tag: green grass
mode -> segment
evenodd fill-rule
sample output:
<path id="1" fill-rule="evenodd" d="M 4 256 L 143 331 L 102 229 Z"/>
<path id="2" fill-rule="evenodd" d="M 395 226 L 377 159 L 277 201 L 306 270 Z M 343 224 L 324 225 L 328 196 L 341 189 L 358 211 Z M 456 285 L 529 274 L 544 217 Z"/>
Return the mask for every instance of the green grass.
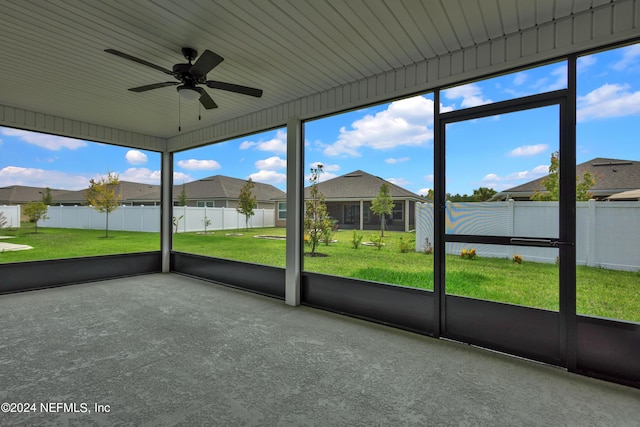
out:
<path id="1" fill-rule="evenodd" d="M 0 252 L 0 263 L 92 256 L 114 254 L 153 251 L 160 250 L 160 233 L 142 233 L 119 231 L 109 231 L 109 237 L 105 239 L 105 230 L 99 230 L 44 228 L 38 227 L 38 232 L 34 234 L 34 228 L 32 224 L 25 224 L 19 229 L 1 229 L 0 236 L 12 236 L 13 238 L 0 240 L 0 242 L 29 245 L 35 249 L 20 251 L 10 251 Z"/>
<path id="2" fill-rule="evenodd" d="M 514 264 L 511 260 L 492 258 L 462 259 L 456 256 L 447 256 L 447 293 L 550 310 L 558 310 L 558 267 L 553 264 L 527 262 L 526 257 L 522 264 Z M 352 231 L 344 230 L 333 234 L 339 242 L 318 246 L 317 251 L 327 257 L 303 257 L 303 270 L 431 290 L 433 289 L 433 256 L 414 252 L 400 253 L 400 237 L 406 240 L 415 238 L 412 233 L 387 232 L 383 249 L 365 246 L 353 249 L 351 243 Z M 107 240 L 102 230 L 40 229 L 38 234 L 33 234 L 33 226 L 11 231 L 3 230 L 1 234 L 16 236 L 6 242 L 26 244 L 36 248 L 28 251 L 0 253 L 0 263 L 42 259 L 49 259 L 158 250 L 160 243 L 159 234 L 111 231 Z M 629 272 L 577 266 L 577 305 L 579 313 L 624 320 L 640 322 L 640 272 Z M 285 266 L 285 240 L 256 239 L 255 235 L 285 235 L 285 228 L 266 228 L 262 229 L 214 231 L 210 234 L 182 233 L 174 235 L 174 249 L 178 251 L 281 267 Z M 365 231 L 363 241 L 369 241 L 373 232 Z M 228 236 L 229 233 L 242 233 L 242 236 Z"/>

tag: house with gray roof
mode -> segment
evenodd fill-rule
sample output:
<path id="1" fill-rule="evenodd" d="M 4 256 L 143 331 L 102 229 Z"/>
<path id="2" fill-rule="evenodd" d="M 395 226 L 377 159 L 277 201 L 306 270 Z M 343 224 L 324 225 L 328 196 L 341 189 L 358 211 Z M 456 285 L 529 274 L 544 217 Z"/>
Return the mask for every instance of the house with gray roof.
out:
<path id="1" fill-rule="evenodd" d="M 173 192 L 174 204 L 177 204 L 184 187 L 187 202 L 187 206 L 200 207 L 215 207 L 236 208 L 238 205 L 239 195 L 242 188 L 247 182 L 247 180 L 220 175 L 217 175 L 174 186 Z M 272 185 L 253 181 L 254 187 L 251 193 L 256 196 L 258 209 L 274 209 L 276 199 L 285 199 L 285 192 Z M 158 189 L 158 201 L 160 194 Z"/>
<path id="2" fill-rule="evenodd" d="M 388 181 L 360 170 L 356 170 L 341 176 L 319 183 L 318 188 L 325 197 L 327 210 L 330 216 L 337 221 L 338 227 L 344 229 L 379 230 L 381 218 L 371 211 L 371 203 L 377 196 L 381 185 L 386 182 L 389 186 L 391 196 L 394 202 L 392 214 L 386 217 L 386 229 L 396 231 L 409 231 L 415 228 L 415 203 L 425 201 L 422 197 Z M 286 203 L 280 199 L 276 219 L 276 226 L 286 226 Z M 304 189 L 304 200 L 310 199 L 310 185 Z"/>
<path id="3" fill-rule="evenodd" d="M 596 180 L 594 185 L 590 190 L 595 200 L 616 200 L 609 197 L 619 193 L 640 189 L 640 161 L 627 160 L 604 158 L 595 158 L 586 162 L 576 165 L 576 172 L 578 177 L 582 177 L 584 173 L 589 172 Z M 493 196 L 491 201 L 499 201 L 512 199 L 518 201 L 524 201 L 531 200 L 531 196 L 537 192 L 543 193 L 547 192 L 541 182 L 547 177 L 545 176 L 518 186 L 502 191 Z"/>

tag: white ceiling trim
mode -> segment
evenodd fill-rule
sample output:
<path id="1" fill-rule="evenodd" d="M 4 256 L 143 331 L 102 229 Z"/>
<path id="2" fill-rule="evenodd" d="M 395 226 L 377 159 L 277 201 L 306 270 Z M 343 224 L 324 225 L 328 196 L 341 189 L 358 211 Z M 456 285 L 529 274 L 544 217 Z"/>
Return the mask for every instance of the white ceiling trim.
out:
<path id="1" fill-rule="evenodd" d="M 168 138 L 168 151 L 177 151 L 230 139 L 278 127 L 284 127 L 291 118 L 305 120 L 395 99 L 470 80 L 516 68 L 555 59 L 563 56 L 630 40 L 639 36 L 640 20 L 640 0 L 620 0 L 613 3 L 607 3 L 592 9 L 587 9 L 567 17 L 539 25 L 460 50 L 360 80 L 229 120 L 207 127 Z"/>

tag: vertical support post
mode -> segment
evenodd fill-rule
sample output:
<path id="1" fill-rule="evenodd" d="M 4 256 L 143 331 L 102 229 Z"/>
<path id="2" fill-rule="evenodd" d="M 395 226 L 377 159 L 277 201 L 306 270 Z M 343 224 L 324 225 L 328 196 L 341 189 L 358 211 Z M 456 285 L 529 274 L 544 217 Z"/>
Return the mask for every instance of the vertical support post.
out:
<path id="1" fill-rule="evenodd" d="M 287 164 L 286 225 L 286 260 L 285 283 L 285 304 L 293 306 L 300 306 L 300 295 L 302 260 L 302 249 L 301 244 L 302 240 L 303 192 L 303 133 L 302 122 L 298 119 L 291 119 L 287 124 Z"/>
<path id="2" fill-rule="evenodd" d="M 359 228 L 361 232 L 363 230 L 364 220 L 364 202 L 365 201 L 361 200 L 359 202 Z"/>
<path id="3" fill-rule="evenodd" d="M 407 199 L 406 201 L 405 199 L 404 216 L 405 224 L 404 231 L 408 233 L 410 226 L 409 216 L 410 218 L 410 201 Z"/>
<path id="4" fill-rule="evenodd" d="M 559 247 L 559 280 L 560 284 L 559 301 L 560 323 L 560 359 L 566 363 L 567 369 L 571 372 L 577 372 L 577 328 L 576 305 L 576 163 L 576 139 L 577 55 L 571 55 L 568 59 L 568 94 L 565 102 L 561 104 L 561 119 L 559 171 L 560 178 L 559 187 L 559 240 L 568 243 Z"/>
<path id="5" fill-rule="evenodd" d="M 173 153 L 165 151 L 161 156 L 161 207 L 160 224 L 161 244 L 162 272 L 167 273 L 171 271 L 171 260 L 172 238 L 173 237 L 172 230 L 173 223 L 172 219 L 173 211 Z"/>
<path id="6" fill-rule="evenodd" d="M 446 330 L 445 319 L 446 286 L 445 281 L 445 216 L 446 212 L 445 163 L 445 126 L 440 117 L 440 90 L 435 90 L 434 95 L 434 217 L 433 232 L 434 268 L 434 304 L 433 308 L 434 336 L 439 337 Z"/>

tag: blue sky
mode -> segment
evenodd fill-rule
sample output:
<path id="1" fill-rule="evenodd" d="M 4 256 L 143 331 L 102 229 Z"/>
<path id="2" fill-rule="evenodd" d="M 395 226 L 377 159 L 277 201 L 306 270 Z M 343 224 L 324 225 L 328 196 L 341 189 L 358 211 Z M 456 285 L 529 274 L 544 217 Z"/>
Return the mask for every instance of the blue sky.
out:
<path id="1" fill-rule="evenodd" d="M 305 123 L 305 171 L 319 162 L 324 165 L 323 181 L 358 169 L 374 174 L 422 195 L 433 186 L 433 96 L 427 94 L 337 115 Z M 463 194 L 481 186 L 503 190 L 545 175 L 551 153 L 558 149 L 558 107 L 546 108 L 453 124 L 447 127 L 447 192 Z M 159 184 L 160 154 L 0 127 L 0 186 L 23 185 L 70 189 L 84 189 L 91 179 L 114 171 L 123 180 Z M 598 157 L 640 160 L 640 44 L 580 58 L 578 72 L 578 104 L 577 154 L 579 163 Z M 174 179 L 177 184 L 218 174 L 264 182 L 286 190 L 286 129 L 279 129 L 243 138 L 175 154 Z M 566 87 L 566 63 L 556 63 L 450 89 L 441 94 L 441 110 L 448 111 Z"/>

